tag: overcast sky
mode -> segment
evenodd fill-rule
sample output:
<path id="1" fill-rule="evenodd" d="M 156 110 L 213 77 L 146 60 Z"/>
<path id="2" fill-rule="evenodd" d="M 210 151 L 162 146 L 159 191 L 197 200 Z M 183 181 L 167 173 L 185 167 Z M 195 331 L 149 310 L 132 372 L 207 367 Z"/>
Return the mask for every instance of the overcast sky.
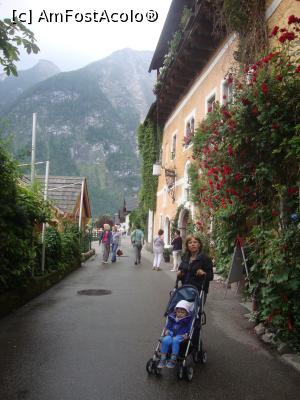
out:
<path id="1" fill-rule="evenodd" d="M 29 13 L 31 9 L 32 24 L 24 23 L 28 28 L 34 32 L 38 45 L 41 50 L 38 54 L 29 56 L 25 53 L 21 52 L 21 60 L 18 65 L 18 69 L 26 69 L 36 64 L 39 59 L 46 59 L 54 62 L 61 70 L 65 71 L 80 68 L 91 62 L 107 56 L 117 50 L 129 47 L 138 50 L 155 50 L 156 45 L 172 0 L 38 0 L 0 0 L 0 19 L 7 18 L 13 18 L 13 9 L 17 14 L 24 13 L 21 17 L 29 22 Z M 138 21 L 143 17 L 143 22 L 109 22 L 102 20 L 102 22 L 75 22 L 75 14 L 79 12 L 77 19 L 85 18 L 94 17 L 98 20 L 115 13 L 112 18 L 118 21 L 121 13 L 125 13 L 121 18 L 126 20 L 126 14 L 130 15 L 131 9 L 137 16 Z M 63 13 L 64 22 L 46 22 L 46 18 L 50 19 L 50 13 Z M 155 22 L 148 22 L 146 13 L 150 10 L 157 11 L 158 17 Z M 69 22 L 65 21 L 66 10 L 71 10 L 69 18 Z M 108 14 L 103 14 L 105 9 Z M 153 16 L 148 14 L 149 19 Z"/>

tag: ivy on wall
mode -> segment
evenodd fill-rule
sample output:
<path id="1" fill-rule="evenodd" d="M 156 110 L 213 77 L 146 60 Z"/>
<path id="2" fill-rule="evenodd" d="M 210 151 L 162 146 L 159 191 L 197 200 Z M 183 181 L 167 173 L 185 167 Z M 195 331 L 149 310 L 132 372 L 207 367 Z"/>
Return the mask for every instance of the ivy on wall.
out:
<path id="1" fill-rule="evenodd" d="M 139 209 L 133 213 L 130 220 L 131 224 L 141 224 L 144 229 L 146 227 L 148 211 L 149 209 L 154 211 L 156 208 L 156 196 L 158 181 L 158 177 L 153 175 L 153 165 L 159 158 L 161 134 L 156 128 L 153 122 L 147 119 L 143 124 L 140 125 L 137 131 L 138 147 L 140 153 L 141 165 L 142 185 L 139 194 Z"/>

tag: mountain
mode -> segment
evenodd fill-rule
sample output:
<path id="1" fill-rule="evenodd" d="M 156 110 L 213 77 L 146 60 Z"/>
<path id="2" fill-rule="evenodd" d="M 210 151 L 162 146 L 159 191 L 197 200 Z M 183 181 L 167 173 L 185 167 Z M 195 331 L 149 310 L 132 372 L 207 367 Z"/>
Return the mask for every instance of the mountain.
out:
<path id="1" fill-rule="evenodd" d="M 116 213 L 124 196 L 132 196 L 138 192 L 140 181 L 139 162 L 135 132 L 140 122 L 144 119 L 149 106 L 154 98 L 152 92 L 154 78 L 147 72 L 152 56 L 152 52 L 125 49 L 116 52 L 106 58 L 90 64 L 79 70 L 60 73 L 35 85 L 24 92 L 2 115 L 9 121 L 10 127 L 7 133 L 14 132 L 14 151 L 19 161 L 28 162 L 31 145 L 32 113 L 37 112 L 37 160 L 50 160 L 50 175 L 79 175 L 87 177 L 93 215 L 97 216 L 104 213 Z"/>
<path id="2" fill-rule="evenodd" d="M 0 74 L 0 109 L 6 107 L 11 103 L 17 99 L 19 95 L 23 93 L 25 90 L 42 81 L 60 72 L 59 68 L 51 62 L 46 60 L 40 60 L 35 66 L 29 69 L 19 71 L 18 76 L 8 76 L 5 74 Z"/>

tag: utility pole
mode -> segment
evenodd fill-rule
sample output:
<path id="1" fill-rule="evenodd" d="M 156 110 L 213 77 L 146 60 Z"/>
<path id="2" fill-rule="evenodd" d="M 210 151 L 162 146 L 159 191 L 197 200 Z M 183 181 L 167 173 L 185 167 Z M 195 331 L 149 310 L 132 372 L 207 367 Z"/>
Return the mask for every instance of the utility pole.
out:
<path id="1" fill-rule="evenodd" d="M 32 143 L 31 162 L 31 186 L 33 186 L 35 174 L 35 161 L 36 143 L 36 113 L 33 113 L 32 133 Z"/>
<path id="2" fill-rule="evenodd" d="M 44 273 L 45 267 L 45 234 L 46 226 L 45 221 L 42 226 L 42 262 L 41 267 L 42 273 Z M 48 189 L 49 171 L 49 161 L 46 161 L 45 181 L 44 190 L 44 201 L 48 200 L 47 199 Z"/>
<path id="3" fill-rule="evenodd" d="M 82 221 L 82 217 L 83 201 L 84 185 L 84 181 L 83 179 L 81 186 L 81 194 L 80 203 L 79 220 L 79 232 L 81 229 Z"/>

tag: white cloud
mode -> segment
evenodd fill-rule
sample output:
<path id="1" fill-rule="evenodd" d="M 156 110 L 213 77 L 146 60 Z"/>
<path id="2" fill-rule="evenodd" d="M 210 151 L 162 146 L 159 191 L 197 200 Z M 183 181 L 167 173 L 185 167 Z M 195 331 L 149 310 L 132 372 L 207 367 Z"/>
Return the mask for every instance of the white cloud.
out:
<path id="1" fill-rule="evenodd" d="M 32 10 L 33 20 L 32 25 L 27 25 L 34 33 L 41 50 L 38 55 L 29 55 L 22 53 L 18 69 L 29 68 L 42 58 L 51 60 L 63 70 L 80 68 L 88 63 L 104 57 L 117 50 L 128 47 L 139 50 L 154 50 L 158 41 L 170 4 L 172 0 L 153 0 L 149 1 L 133 0 L 89 0 L 85 1 L 79 0 L 10 0 L 8 4 L 4 4 L 4 0 L 0 0 L 0 18 L 12 18 L 14 9 L 19 13 Z M 60 23 L 37 21 L 44 9 L 49 17 L 50 12 L 64 14 L 67 9 L 86 14 L 96 12 L 100 13 L 105 9 L 110 13 L 114 12 L 119 13 L 123 12 L 127 13 L 131 10 L 145 14 L 149 10 L 154 10 L 158 12 L 158 20 L 152 23 L 147 21 L 139 22 L 121 22 L 115 23 L 101 22 L 78 22 L 72 21 Z"/>

